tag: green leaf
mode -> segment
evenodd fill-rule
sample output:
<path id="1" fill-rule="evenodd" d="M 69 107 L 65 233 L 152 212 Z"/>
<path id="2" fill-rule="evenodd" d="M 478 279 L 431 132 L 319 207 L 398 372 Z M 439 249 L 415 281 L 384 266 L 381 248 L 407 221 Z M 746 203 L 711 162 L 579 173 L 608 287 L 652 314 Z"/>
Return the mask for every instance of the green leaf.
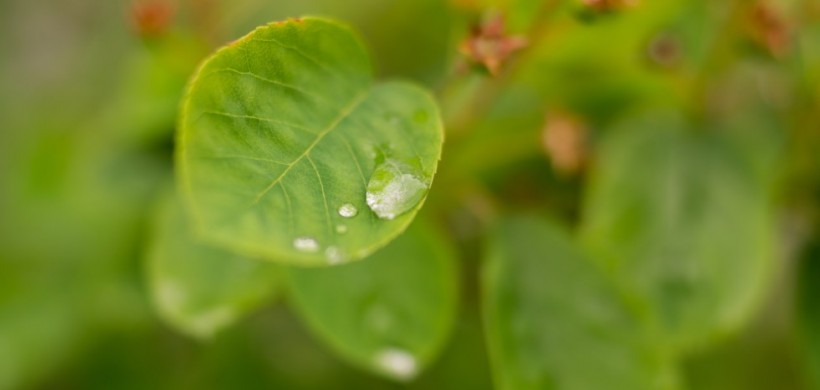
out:
<path id="1" fill-rule="evenodd" d="M 652 347 L 642 324 L 628 308 L 613 287 L 594 267 L 592 262 L 556 227 L 535 217 L 517 217 L 502 220 L 492 236 L 483 270 L 483 303 L 487 336 L 495 382 L 500 389 L 579 389 L 622 389 L 627 390 L 673 388 L 673 379 L 663 360 Z"/>
<path id="2" fill-rule="evenodd" d="M 604 142 L 589 189 L 582 230 L 585 241 L 598 252 L 597 260 L 638 300 L 646 304 L 652 311 L 658 327 L 665 335 L 667 344 L 675 350 L 695 348 L 719 336 L 735 330 L 743 324 L 760 299 L 770 273 L 772 235 L 767 183 L 758 166 L 750 163 L 749 154 L 725 135 L 711 130 L 690 131 L 678 116 L 668 115 L 642 119 L 613 130 L 614 134 Z"/>
<path id="3" fill-rule="evenodd" d="M 435 100 L 423 89 L 400 81 L 374 85 L 369 57 L 357 36 L 342 24 L 324 19 L 304 18 L 261 27 L 207 59 L 191 83 L 182 113 L 178 157 L 182 183 L 199 232 L 211 241 L 244 254 L 301 265 L 318 265 L 362 258 L 391 241 L 409 225 L 423 202 L 440 158 L 443 133 Z M 366 199 L 368 183 L 376 171 L 384 181 L 385 164 L 402 168 L 387 171 L 393 181 Z M 344 206 L 356 209 L 355 217 L 344 217 L 338 210 Z M 374 214 L 368 207 L 368 203 L 381 205 Z"/>
<path id="4" fill-rule="evenodd" d="M 799 325 L 801 340 L 801 349 L 804 355 L 805 368 L 811 383 L 810 389 L 820 389 L 820 310 L 818 310 L 818 302 L 820 302 L 820 242 L 815 238 L 808 247 L 802 257 L 798 273 L 799 278 L 797 302 Z"/>
<path id="5" fill-rule="evenodd" d="M 387 246 L 363 261 L 338 267 L 318 269 L 302 268 L 290 268 L 288 273 L 293 303 L 310 328 L 341 356 L 356 365 L 383 375 L 401 380 L 411 379 L 438 353 L 452 327 L 456 310 L 458 283 L 454 252 L 435 230 L 417 222 L 404 234 Z"/>
<path id="6" fill-rule="evenodd" d="M 229 28 L 232 37 L 242 35 L 251 28 L 271 20 L 281 19 L 294 15 L 323 15 L 346 21 L 362 33 L 369 45 L 374 62 L 379 64 L 378 75 L 384 77 L 399 77 L 411 79 L 431 87 L 439 85 L 451 70 L 453 58 L 457 54 L 457 48 L 464 22 L 449 2 L 440 0 L 395 0 L 388 2 L 381 0 L 350 0 L 342 2 L 335 0 L 277 1 L 260 0 L 232 0 L 224 2 L 231 5 L 225 8 L 238 16 Z M 419 20 L 423 21 L 424 28 L 419 28 Z"/>
<path id="7" fill-rule="evenodd" d="M 163 318 L 184 333 L 201 338 L 208 338 L 218 331 L 230 325 L 248 312 L 271 300 L 280 283 L 278 279 L 279 268 L 273 264 L 247 259 L 226 251 L 203 244 L 196 239 L 190 230 L 181 205 L 176 196 L 169 195 L 162 202 L 148 251 L 149 279 L 153 300 Z"/>

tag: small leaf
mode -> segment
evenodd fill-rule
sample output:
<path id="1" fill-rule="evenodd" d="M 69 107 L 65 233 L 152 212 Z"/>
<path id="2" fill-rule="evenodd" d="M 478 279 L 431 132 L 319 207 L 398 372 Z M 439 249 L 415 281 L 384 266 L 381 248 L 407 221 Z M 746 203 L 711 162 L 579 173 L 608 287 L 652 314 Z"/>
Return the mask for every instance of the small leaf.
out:
<path id="1" fill-rule="evenodd" d="M 452 327 L 455 315 L 458 284 L 453 250 L 430 228 L 417 222 L 409 230 L 387 246 L 361 262 L 326 269 L 290 268 L 288 272 L 293 303 L 310 328 L 344 358 L 356 365 L 383 375 L 401 380 L 411 379 L 438 353 Z"/>
<path id="2" fill-rule="evenodd" d="M 516 217 L 502 221 L 492 237 L 483 271 L 483 303 L 487 336 L 495 382 L 500 389 L 549 389 L 568 390 L 599 389 L 628 390 L 674 388 L 674 380 L 659 354 L 653 349 L 641 323 L 629 310 L 619 295 L 587 258 L 560 229 L 535 217 Z"/>
<path id="3" fill-rule="evenodd" d="M 628 123 L 626 128 L 615 128 L 612 137 L 605 142 L 589 190 L 582 230 L 585 241 L 598 253 L 597 259 L 637 300 L 649 305 L 669 347 L 678 350 L 696 348 L 716 337 L 735 330 L 742 325 L 760 299 L 770 272 L 772 231 L 766 180 L 760 178 L 759 170 L 727 136 L 716 133 L 688 131 L 679 117 L 668 115 Z"/>
<path id="4" fill-rule="evenodd" d="M 400 81 L 374 85 L 369 57 L 356 34 L 342 24 L 324 19 L 306 18 L 263 26 L 207 59 L 191 83 L 182 114 L 178 156 L 181 178 L 197 227 L 205 238 L 242 253 L 300 265 L 320 265 L 336 262 L 325 255 L 332 246 L 346 260 L 360 259 L 392 240 L 409 225 L 427 193 L 440 158 L 443 136 L 438 110 L 432 97 L 420 88 Z M 383 214 L 369 210 L 366 199 L 367 187 L 378 165 L 389 158 L 412 170 L 414 188 L 405 188 L 406 181 L 393 183 L 396 191 L 384 196 L 407 196 L 393 203 L 400 205 Z M 351 205 L 361 212 L 352 219 L 336 212 L 342 205 Z"/>
<path id="5" fill-rule="evenodd" d="M 275 265 L 244 258 L 217 248 L 211 247 L 197 241 L 190 231 L 183 214 L 181 205 L 175 196 L 168 196 L 162 202 L 148 254 L 149 276 L 153 299 L 161 315 L 171 324 L 183 332 L 196 337 L 205 338 L 230 325 L 242 316 L 273 298 L 279 284 L 277 275 L 279 271 Z"/>

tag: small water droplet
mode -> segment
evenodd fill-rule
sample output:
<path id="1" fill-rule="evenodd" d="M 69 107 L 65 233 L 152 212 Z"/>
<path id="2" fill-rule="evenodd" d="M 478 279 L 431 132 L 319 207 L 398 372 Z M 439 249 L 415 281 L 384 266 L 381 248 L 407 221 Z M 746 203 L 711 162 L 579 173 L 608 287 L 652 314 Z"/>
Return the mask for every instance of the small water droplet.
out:
<path id="1" fill-rule="evenodd" d="M 318 242 L 314 238 L 308 237 L 299 237 L 293 240 L 293 244 L 294 248 L 300 251 L 305 252 L 314 252 L 318 251 L 319 247 Z"/>
<path id="2" fill-rule="evenodd" d="M 423 199 L 428 185 L 417 176 L 411 167 L 394 159 L 388 158 L 376 167 L 367 185 L 366 200 L 367 205 L 379 218 L 392 219 L 412 209 Z"/>
<path id="3" fill-rule="evenodd" d="M 339 225 L 337 225 L 335 229 L 338 234 L 343 234 L 347 233 L 348 229 L 349 228 L 345 225 L 341 224 Z"/>
<path id="4" fill-rule="evenodd" d="M 421 109 L 418 109 L 414 114 L 413 118 L 415 122 L 421 124 L 421 123 L 425 123 L 428 119 L 428 114 L 425 110 Z"/>
<path id="5" fill-rule="evenodd" d="M 325 254 L 328 264 L 335 265 L 333 264 L 338 264 L 344 261 L 346 256 L 344 254 L 340 249 L 334 246 L 330 246 L 325 250 Z"/>
<path id="6" fill-rule="evenodd" d="M 375 358 L 375 361 L 378 366 L 397 378 L 406 380 L 410 379 L 416 375 L 418 368 L 417 362 L 414 356 L 408 352 L 404 350 L 396 348 L 388 348 L 378 353 Z"/>
<path id="7" fill-rule="evenodd" d="M 338 211 L 339 215 L 345 218 L 350 218 L 355 217 L 358 213 L 358 209 L 352 204 L 350 203 L 346 203 L 339 207 Z"/>

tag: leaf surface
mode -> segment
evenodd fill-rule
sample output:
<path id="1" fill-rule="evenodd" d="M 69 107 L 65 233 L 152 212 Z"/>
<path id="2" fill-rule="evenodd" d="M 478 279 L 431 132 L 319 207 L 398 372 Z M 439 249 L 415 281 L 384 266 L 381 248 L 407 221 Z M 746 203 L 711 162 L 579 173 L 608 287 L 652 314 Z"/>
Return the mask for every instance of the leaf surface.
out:
<path id="1" fill-rule="evenodd" d="M 153 300 L 161 315 L 171 324 L 180 330 L 195 337 L 206 338 L 233 323 L 245 314 L 271 300 L 278 289 L 280 271 L 276 265 L 245 258 L 199 242 L 190 230 L 181 205 L 176 196 L 167 196 L 161 204 L 148 253 L 149 277 Z"/>
<path id="2" fill-rule="evenodd" d="M 454 252 L 430 226 L 416 222 L 409 230 L 387 246 L 361 262 L 324 269 L 288 268 L 291 297 L 296 308 L 311 329 L 341 356 L 356 365 L 386 376 L 402 380 L 411 379 L 438 353 L 451 329 L 455 316 L 458 286 Z"/>
<path id="3" fill-rule="evenodd" d="M 582 231 L 583 238 L 597 253 L 596 259 L 637 299 L 649 307 L 669 346 L 677 350 L 695 348 L 741 326 L 759 300 L 770 274 L 772 231 L 767 187 L 760 171 L 727 136 L 708 130 L 698 132 L 690 131 L 679 117 L 648 117 L 628 123 L 622 128 L 615 128 L 610 138 L 605 141 L 589 188 Z"/>
<path id="4" fill-rule="evenodd" d="M 673 388 L 673 379 L 662 358 L 651 345 L 644 326 L 630 310 L 613 287 L 566 235 L 553 225 L 535 217 L 514 217 L 502 221 L 492 236 L 482 274 L 483 304 L 487 337 L 495 381 L 499 389 L 555 389 L 560 390 L 609 389 L 628 390 Z"/>
<path id="5" fill-rule="evenodd" d="M 797 309 L 798 325 L 801 338 L 800 348 L 804 358 L 805 369 L 811 385 L 810 389 L 820 389 L 820 310 L 818 310 L 818 302 L 820 302 L 820 240 L 814 238 L 809 244 L 800 260 L 797 303 Z"/>
<path id="6" fill-rule="evenodd" d="M 425 90 L 402 81 L 374 84 L 369 57 L 356 34 L 340 23 L 316 18 L 305 18 L 263 26 L 208 58 L 192 81 L 182 113 L 178 155 L 181 180 L 199 232 L 213 242 L 242 253 L 300 265 L 321 265 L 336 261 L 329 255 L 341 253 L 344 261 L 362 258 L 389 242 L 407 227 L 424 200 L 440 158 L 443 133 L 435 100 Z M 368 207 L 367 193 L 372 174 L 385 163 L 403 167 L 392 192 L 379 194 L 403 206 L 398 212 L 374 214 Z M 354 217 L 342 216 L 339 209 L 350 204 L 358 211 Z M 415 187 L 405 188 L 401 183 L 413 182 Z M 416 203 L 407 204 L 408 197 Z"/>

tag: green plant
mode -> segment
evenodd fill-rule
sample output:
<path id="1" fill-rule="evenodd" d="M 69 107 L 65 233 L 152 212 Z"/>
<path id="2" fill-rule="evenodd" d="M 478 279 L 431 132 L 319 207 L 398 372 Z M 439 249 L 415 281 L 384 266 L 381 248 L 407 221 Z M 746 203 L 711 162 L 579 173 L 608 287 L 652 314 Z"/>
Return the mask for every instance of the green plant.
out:
<path id="1" fill-rule="evenodd" d="M 65 134 L 62 113 L 20 128 L 37 129 L 34 136 L 9 137 L 0 154 L 3 185 L 11 190 L 0 199 L 0 259 L 4 260 L 0 304 L 0 388 L 35 385 L 201 387 L 367 388 L 638 389 L 814 388 L 820 386 L 816 250 L 820 136 L 818 132 L 818 9 L 811 1 L 704 1 L 410 0 L 384 4 L 372 0 L 273 2 L 282 9 L 252 12 L 255 0 L 243 0 L 222 10 L 249 10 L 244 22 L 219 24 L 205 16 L 214 4 L 187 9 L 175 26 L 166 2 L 144 3 L 132 13 L 144 49 L 129 59 L 115 94 L 81 131 Z M 281 16 L 313 13 L 335 16 L 283 18 L 248 31 L 250 27 Z M 124 352 L 105 348 L 111 338 Z"/>

